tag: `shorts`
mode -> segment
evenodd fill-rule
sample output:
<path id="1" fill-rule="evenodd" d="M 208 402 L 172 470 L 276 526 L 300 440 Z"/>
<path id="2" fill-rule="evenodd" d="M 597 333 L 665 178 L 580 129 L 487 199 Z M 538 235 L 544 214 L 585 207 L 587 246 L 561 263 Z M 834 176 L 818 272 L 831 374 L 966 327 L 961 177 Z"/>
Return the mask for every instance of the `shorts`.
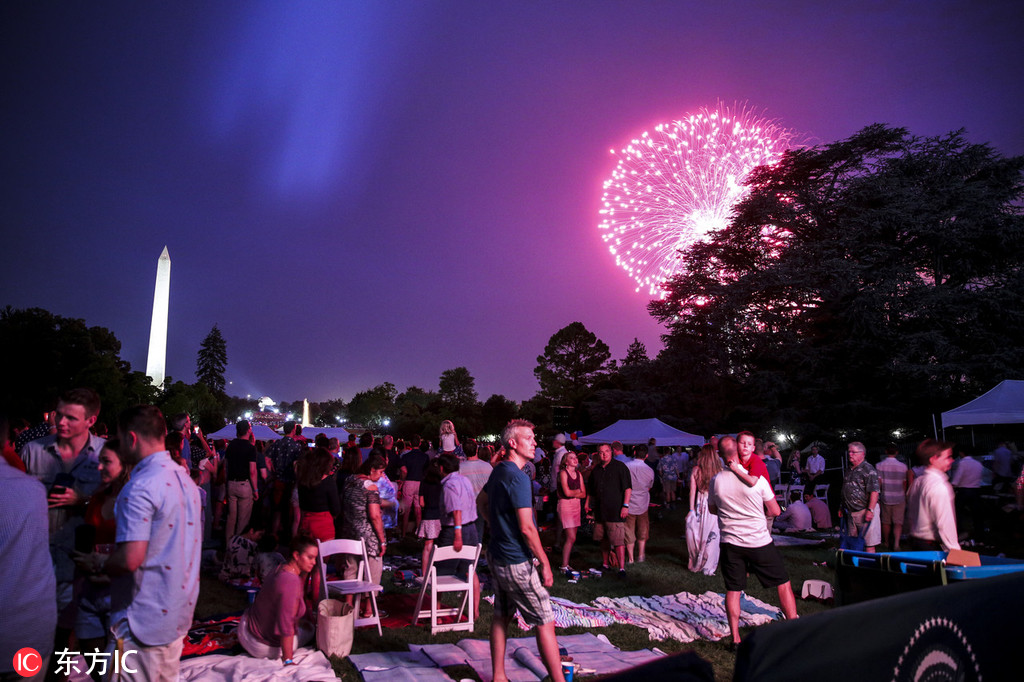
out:
<path id="1" fill-rule="evenodd" d="M 906 504 L 905 502 L 891 505 L 887 504 L 882 504 L 881 509 L 881 523 L 885 525 L 902 525 L 904 520 Z"/>
<path id="2" fill-rule="evenodd" d="M 492 576 L 495 590 L 494 617 L 511 618 L 518 609 L 525 622 L 530 625 L 539 626 L 554 621 L 554 616 L 551 608 L 549 594 L 540 582 L 539 575 L 531 561 L 505 566 L 497 565 L 489 555 L 488 563 Z"/>
<path id="3" fill-rule="evenodd" d="M 756 575 L 762 586 L 766 588 L 776 587 L 789 581 L 789 577 L 784 565 L 782 556 L 773 543 L 756 548 L 746 548 L 722 542 L 720 546 L 720 557 L 719 562 L 727 591 L 741 591 L 746 589 L 748 572 Z"/>
<path id="4" fill-rule="evenodd" d="M 86 581 L 79 599 L 74 630 L 76 636 L 80 639 L 101 639 L 106 637 L 110 626 L 111 598 L 111 588 L 109 584 L 94 584 Z"/>
<path id="5" fill-rule="evenodd" d="M 402 485 L 401 491 L 402 495 L 400 502 L 400 509 L 402 514 L 408 514 L 411 508 L 421 509 L 419 491 L 421 482 L 406 480 Z"/>
<path id="6" fill-rule="evenodd" d="M 678 482 L 678 478 L 674 477 L 670 478 L 665 476 L 660 476 L 660 478 L 663 490 L 668 491 L 675 492 L 677 487 Z"/>
<path id="7" fill-rule="evenodd" d="M 598 542 L 606 539 L 607 543 L 612 547 L 619 547 L 625 545 L 625 523 L 621 521 L 616 522 L 599 522 L 595 524 L 593 535 L 593 539 Z"/>
<path id="8" fill-rule="evenodd" d="M 849 523 L 854 527 L 850 531 L 850 535 L 856 537 L 862 531 L 866 547 L 873 547 L 881 544 L 881 530 L 880 505 L 876 504 L 873 510 L 873 517 L 869 524 L 865 524 L 866 509 L 849 513 Z"/>
<path id="9" fill-rule="evenodd" d="M 368 580 L 373 583 L 380 584 L 383 571 L 383 559 L 379 556 L 368 556 L 366 569 L 368 574 Z M 341 577 L 345 580 L 355 580 L 358 574 L 358 565 L 361 560 L 361 556 L 351 555 L 345 554 Z"/>
<path id="10" fill-rule="evenodd" d="M 272 483 L 272 500 L 274 508 L 284 513 L 288 512 L 289 508 L 292 504 L 292 494 L 296 486 L 295 482 L 289 482 L 277 480 Z"/>
<path id="11" fill-rule="evenodd" d="M 649 537 L 650 524 L 649 523 L 649 512 L 645 510 L 642 514 L 636 515 L 629 514 L 624 524 L 625 528 L 625 545 L 631 545 L 637 541 L 647 541 Z"/>

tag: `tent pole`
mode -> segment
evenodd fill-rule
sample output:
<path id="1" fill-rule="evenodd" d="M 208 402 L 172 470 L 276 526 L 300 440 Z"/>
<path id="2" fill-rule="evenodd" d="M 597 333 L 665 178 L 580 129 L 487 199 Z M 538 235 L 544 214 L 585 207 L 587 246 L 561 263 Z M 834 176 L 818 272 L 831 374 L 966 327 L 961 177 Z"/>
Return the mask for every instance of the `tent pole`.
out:
<path id="1" fill-rule="evenodd" d="M 933 431 L 935 439 L 938 440 L 938 434 L 936 420 L 934 413 L 932 414 L 933 426 Z"/>

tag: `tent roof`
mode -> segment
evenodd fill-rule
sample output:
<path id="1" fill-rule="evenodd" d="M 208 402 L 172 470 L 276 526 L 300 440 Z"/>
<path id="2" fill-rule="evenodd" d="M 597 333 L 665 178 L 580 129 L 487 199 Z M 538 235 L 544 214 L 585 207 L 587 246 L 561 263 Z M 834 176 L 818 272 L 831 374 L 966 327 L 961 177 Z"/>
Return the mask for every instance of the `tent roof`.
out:
<path id="1" fill-rule="evenodd" d="M 1004 380 L 983 395 L 967 403 L 942 414 L 942 422 L 943 428 L 961 425 L 1024 423 L 1024 380 Z"/>
<path id="2" fill-rule="evenodd" d="M 279 440 L 282 436 L 266 425 L 258 424 L 252 424 L 252 429 L 256 440 L 264 441 Z M 207 438 L 220 439 L 226 439 L 230 440 L 236 438 L 236 428 L 235 424 L 228 424 L 223 428 L 211 434 L 207 434 Z"/>
<path id="3" fill-rule="evenodd" d="M 647 419 L 621 420 L 591 435 L 580 437 L 579 442 L 585 444 L 594 444 L 609 443 L 616 440 L 626 445 L 647 444 L 650 438 L 655 438 L 658 446 L 697 446 L 702 445 L 706 442 L 704 438 L 672 427 L 657 419 Z"/>
<path id="4" fill-rule="evenodd" d="M 318 434 L 322 433 L 329 438 L 338 438 L 343 445 L 348 439 L 351 434 L 345 429 L 341 427 L 304 427 L 302 429 L 302 435 L 312 441 Z"/>

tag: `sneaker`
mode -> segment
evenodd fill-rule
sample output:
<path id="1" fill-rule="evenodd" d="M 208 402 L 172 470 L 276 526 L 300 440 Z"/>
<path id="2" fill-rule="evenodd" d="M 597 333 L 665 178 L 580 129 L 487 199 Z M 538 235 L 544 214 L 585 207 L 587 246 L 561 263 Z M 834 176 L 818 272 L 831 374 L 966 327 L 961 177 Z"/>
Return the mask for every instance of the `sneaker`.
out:
<path id="1" fill-rule="evenodd" d="M 625 579 L 627 575 L 626 571 L 624 569 L 620 569 L 618 572 L 618 577 L 621 579 Z"/>

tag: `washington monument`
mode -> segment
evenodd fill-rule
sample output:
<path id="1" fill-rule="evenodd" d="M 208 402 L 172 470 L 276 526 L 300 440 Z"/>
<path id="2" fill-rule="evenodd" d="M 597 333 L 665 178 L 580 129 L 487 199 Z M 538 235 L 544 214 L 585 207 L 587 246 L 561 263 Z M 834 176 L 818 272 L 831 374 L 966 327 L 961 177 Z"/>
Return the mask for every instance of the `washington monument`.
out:
<path id="1" fill-rule="evenodd" d="M 162 387 L 165 377 L 165 371 L 170 269 L 171 263 L 166 245 L 158 261 L 154 298 L 146 374 L 150 377 L 155 386 Z"/>

